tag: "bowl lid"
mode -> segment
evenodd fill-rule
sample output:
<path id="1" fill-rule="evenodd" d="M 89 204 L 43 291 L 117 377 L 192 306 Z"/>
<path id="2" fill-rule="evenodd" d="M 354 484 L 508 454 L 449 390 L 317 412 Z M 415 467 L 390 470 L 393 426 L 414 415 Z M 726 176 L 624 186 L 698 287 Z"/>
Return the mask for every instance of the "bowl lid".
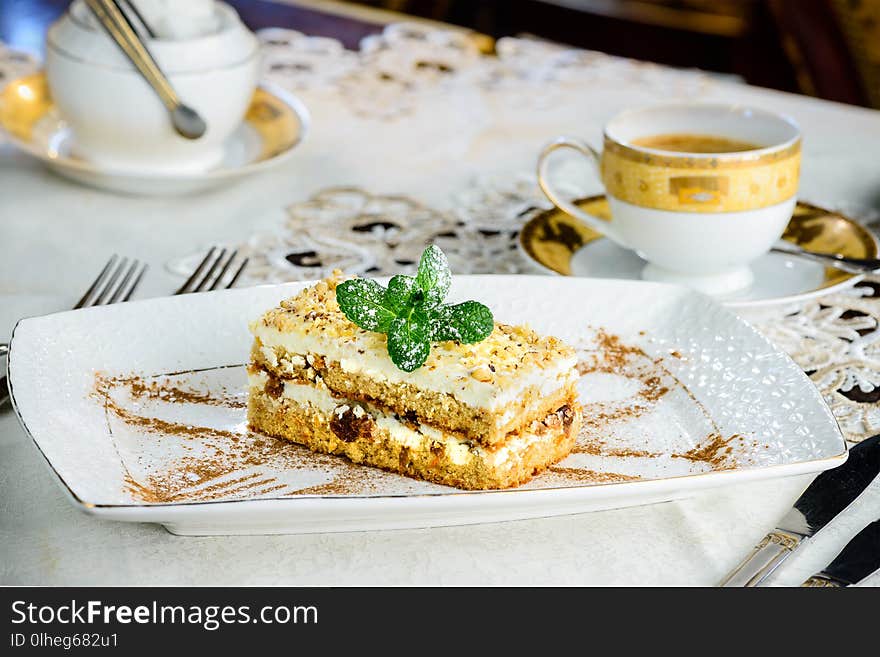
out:
<path id="1" fill-rule="evenodd" d="M 159 37 L 144 39 L 145 45 L 165 74 L 192 73 L 230 67 L 254 57 L 259 52 L 259 43 L 256 37 L 241 21 L 236 11 L 225 3 L 208 0 L 197 3 L 207 10 L 199 15 L 162 13 L 155 10 L 163 8 L 161 1 L 149 0 L 141 12 Z M 108 68 L 133 71 L 133 65 L 101 25 L 83 0 L 74 0 L 66 13 L 49 27 L 45 46 L 60 55 Z"/>

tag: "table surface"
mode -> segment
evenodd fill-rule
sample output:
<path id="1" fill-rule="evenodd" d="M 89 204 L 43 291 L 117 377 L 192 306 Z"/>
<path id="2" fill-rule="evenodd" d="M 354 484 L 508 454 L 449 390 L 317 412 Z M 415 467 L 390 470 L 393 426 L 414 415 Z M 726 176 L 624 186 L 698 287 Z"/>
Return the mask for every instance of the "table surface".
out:
<path id="1" fill-rule="evenodd" d="M 516 73 L 508 89 L 495 73 L 477 84 L 435 88 L 419 81 L 418 95 L 401 95 L 410 104 L 400 116 L 362 116 L 339 101 L 373 100 L 369 93 L 353 100 L 351 83 L 332 87 L 286 79 L 314 113 L 315 128 L 299 153 L 284 165 L 234 185 L 197 196 L 169 199 L 118 196 L 65 182 L 7 144 L 0 145 L 0 229 L 5 247 L 0 264 L 0 335 L 6 335 L 19 318 L 69 307 L 112 251 L 146 258 L 153 267 L 138 297 L 168 294 L 182 279 L 166 264 L 216 241 L 246 242 L 260 231 L 284 224 L 287 207 L 333 185 L 353 186 L 380 194 L 403 194 L 446 212 L 454 195 L 491 175 L 490 186 L 531 173 L 537 149 L 551 134 L 570 132 L 596 140 L 603 122 L 621 108 L 676 96 L 760 105 L 796 116 L 806 134 L 801 196 L 818 204 L 880 209 L 880 113 L 791 95 L 648 69 L 600 59 L 590 60 L 595 70 L 585 78 L 533 78 L 531 73 Z M 665 504 L 546 519 L 448 528 L 291 536 L 179 538 L 159 526 L 99 521 L 73 509 L 8 408 L 0 410 L 0 582 L 7 584 L 316 584 L 466 584 L 713 585 L 766 533 L 810 481 L 809 476 L 730 487 Z M 797 554 L 770 581 L 777 585 L 797 584 L 824 565 L 880 508 L 880 487 L 875 485 L 841 518 Z M 515 55 L 530 71 L 540 63 L 528 52 Z M 557 80 L 565 95 L 539 99 L 552 85 Z M 619 75 L 633 71 L 645 76 L 622 83 Z"/>

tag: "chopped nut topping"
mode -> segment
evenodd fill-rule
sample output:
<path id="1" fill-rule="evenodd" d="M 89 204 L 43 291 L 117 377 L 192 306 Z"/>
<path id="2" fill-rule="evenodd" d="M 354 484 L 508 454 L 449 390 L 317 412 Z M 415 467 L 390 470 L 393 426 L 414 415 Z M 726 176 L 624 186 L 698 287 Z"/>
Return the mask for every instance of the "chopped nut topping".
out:
<path id="1" fill-rule="evenodd" d="M 434 344 L 422 369 L 426 371 L 456 372 L 475 381 L 502 389 L 514 385 L 519 376 L 530 370 L 544 369 L 564 358 L 574 358 L 574 351 L 555 337 L 543 337 L 527 326 L 513 326 L 496 322 L 495 329 L 486 339 L 476 344 L 463 344 L 452 341 Z M 338 270 L 329 278 L 301 291 L 295 296 L 281 302 L 280 306 L 267 312 L 260 321 L 265 326 L 282 332 L 311 336 L 318 335 L 321 339 L 355 343 L 359 354 L 387 354 L 385 334 L 365 331 L 347 319 L 339 308 L 335 294 L 336 286 L 346 278 Z M 301 367 L 309 366 L 307 374 L 310 380 L 314 379 L 316 370 L 322 370 L 326 365 L 321 355 L 312 354 L 305 358 L 295 356 L 291 358 L 291 365 L 296 366 L 301 359 Z"/>
<path id="2" fill-rule="evenodd" d="M 479 366 L 471 372 L 471 377 L 481 382 L 487 383 L 492 381 L 492 374 L 487 367 L 483 366 Z"/>

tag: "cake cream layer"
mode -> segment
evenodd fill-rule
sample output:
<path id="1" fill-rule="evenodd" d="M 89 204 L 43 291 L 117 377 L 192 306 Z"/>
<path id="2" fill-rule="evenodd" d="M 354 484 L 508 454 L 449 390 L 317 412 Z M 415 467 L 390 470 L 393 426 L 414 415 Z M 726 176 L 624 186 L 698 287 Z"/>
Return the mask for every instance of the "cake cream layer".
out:
<path id="1" fill-rule="evenodd" d="M 305 290 L 270 311 L 250 326 L 255 338 L 253 361 L 279 377 L 312 380 L 317 376 L 338 395 L 357 397 L 440 428 L 466 432 L 489 445 L 503 440 L 506 434 L 538 418 L 543 418 L 559 400 L 570 397 L 577 380 L 575 352 L 554 337 L 543 337 L 525 327 L 498 324 L 484 341 L 470 345 L 453 342 L 434 343 L 425 365 L 411 373 L 398 369 L 388 357 L 384 334 L 362 330 L 343 315 L 335 300 L 335 285 L 342 279 L 330 279 Z"/>
<path id="2" fill-rule="evenodd" d="M 299 443 L 317 451 L 345 456 L 353 461 L 446 485 L 470 489 L 505 488 L 523 483 L 570 452 L 580 423 L 580 414 L 574 400 L 518 433 L 509 435 L 503 443 L 490 447 L 427 426 L 410 423 L 368 405 L 334 396 L 324 385 L 279 380 L 253 367 L 249 373 L 249 422 L 255 430 Z"/>

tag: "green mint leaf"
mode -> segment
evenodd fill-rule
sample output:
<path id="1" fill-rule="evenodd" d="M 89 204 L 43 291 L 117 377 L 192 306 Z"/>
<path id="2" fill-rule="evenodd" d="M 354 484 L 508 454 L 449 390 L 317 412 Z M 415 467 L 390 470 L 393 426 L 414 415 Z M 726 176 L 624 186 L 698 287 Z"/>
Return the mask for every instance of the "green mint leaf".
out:
<path id="1" fill-rule="evenodd" d="M 412 318 L 399 317 L 392 320 L 387 330 L 387 351 L 392 361 L 400 369 L 407 372 L 413 371 L 423 365 L 430 352 L 430 342 L 424 326 L 419 321 L 412 321 Z"/>
<path id="2" fill-rule="evenodd" d="M 441 305 L 429 311 L 428 333 L 430 341 L 460 341 L 461 335 L 459 331 L 452 326 L 452 310 L 454 306 L 450 305 Z"/>
<path id="3" fill-rule="evenodd" d="M 385 298 L 386 290 L 378 283 L 372 279 L 355 278 L 340 283 L 336 289 L 336 298 L 341 310 L 349 320 L 366 330 L 385 333 L 396 316 L 396 312 L 386 303 Z"/>
<path id="4" fill-rule="evenodd" d="M 466 344 L 479 342 L 489 336 L 494 328 L 494 318 L 488 307 L 476 301 L 468 301 L 455 305 L 442 304 L 451 284 L 451 275 L 446 257 L 438 247 L 431 245 L 426 248 L 421 257 L 416 278 L 399 274 L 390 279 L 387 289 L 373 280 L 356 278 L 340 283 L 336 290 L 336 298 L 341 310 L 348 319 L 363 329 L 387 334 L 387 353 L 399 369 L 410 372 L 422 366 L 429 355 L 432 341 L 455 341 Z"/>
<path id="5" fill-rule="evenodd" d="M 397 316 L 402 315 L 412 304 L 414 292 L 419 291 L 415 278 L 403 275 L 397 275 L 390 279 L 387 290 L 385 292 L 385 306 L 392 309 Z"/>
<path id="6" fill-rule="evenodd" d="M 423 252 L 419 263 L 416 282 L 424 294 L 424 299 L 420 305 L 425 308 L 433 308 L 441 304 L 448 292 L 451 284 L 451 274 L 446 256 L 436 245 L 429 245 Z"/>
<path id="7" fill-rule="evenodd" d="M 445 305 L 434 308 L 431 312 L 428 331 L 430 339 L 434 341 L 447 341 L 452 340 L 467 344 L 477 343 L 488 337 L 494 328 L 494 319 L 490 309 L 481 303 L 474 301 L 467 301 L 456 305 Z"/>

